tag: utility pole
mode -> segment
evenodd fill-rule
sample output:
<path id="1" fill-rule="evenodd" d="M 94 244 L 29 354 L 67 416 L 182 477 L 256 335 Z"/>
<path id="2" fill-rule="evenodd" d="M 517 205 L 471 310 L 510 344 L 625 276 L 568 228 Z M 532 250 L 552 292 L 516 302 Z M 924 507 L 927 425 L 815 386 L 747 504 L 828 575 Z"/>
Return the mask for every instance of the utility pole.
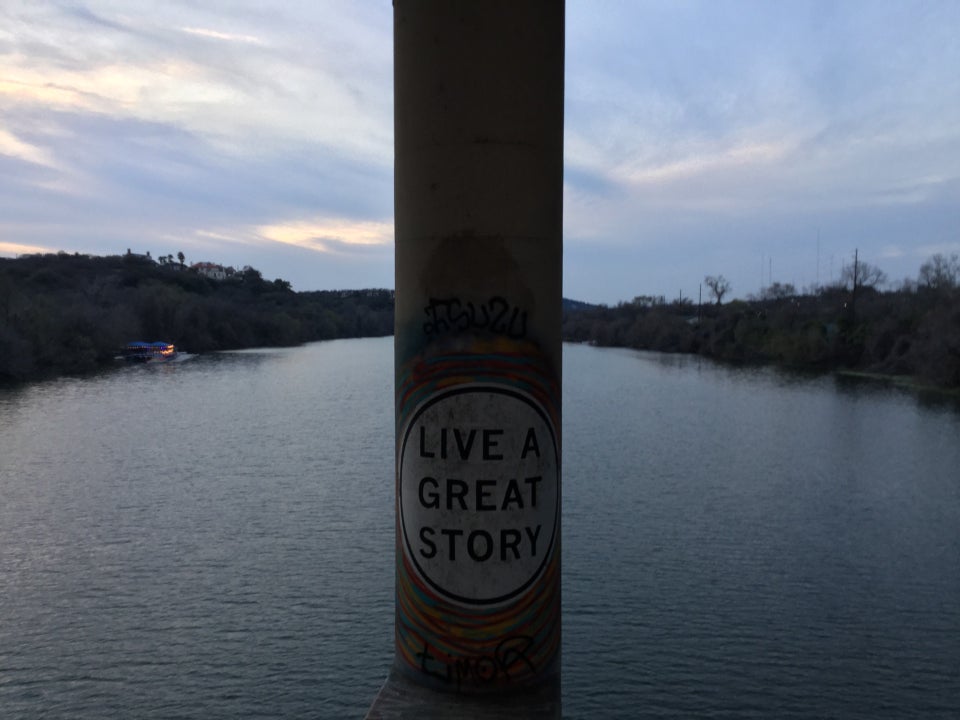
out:
<path id="1" fill-rule="evenodd" d="M 859 278 L 858 255 L 858 247 L 855 251 L 853 271 L 852 290 L 850 308 L 850 314 L 851 320 L 855 320 L 856 316 L 856 303 L 858 291 Z"/>
<path id="2" fill-rule="evenodd" d="M 564 4 L 556 0 L 453 2 L 449 0 L 394 0 L 395 183 L 396 599 L 395 656 L 392 672 L 367 718 L 446 717 L 494 718 L 560 717 L 561 579 L 561 343 L 564 43 Z"/>
<path id="3" fill-rule="evenodd" d="M 818 227 L 817 232 L 817 254 L 816 277 L 816 284 L 817 290 L 819 293 L 820 285 L 820 231 Z"/>

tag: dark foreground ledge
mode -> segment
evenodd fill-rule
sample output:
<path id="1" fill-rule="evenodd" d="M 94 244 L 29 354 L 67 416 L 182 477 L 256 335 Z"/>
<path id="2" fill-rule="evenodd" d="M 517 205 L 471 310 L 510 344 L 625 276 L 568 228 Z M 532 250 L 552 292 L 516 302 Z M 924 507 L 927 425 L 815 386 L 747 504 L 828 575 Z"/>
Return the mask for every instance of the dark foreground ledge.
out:
<path id="1" fill-rule="evenodd" d="M 546 684 L 542 687 L 524 693 L 504 696 L 472 696 L 442 693 L 417 686 L 398 673 L 392 671 L 366 715 L 366 720 L 445 720 L 451 718 L 466 720 L 529 720 L 540 719 L 561 720 L 561 702 L 559 681 Z"/>

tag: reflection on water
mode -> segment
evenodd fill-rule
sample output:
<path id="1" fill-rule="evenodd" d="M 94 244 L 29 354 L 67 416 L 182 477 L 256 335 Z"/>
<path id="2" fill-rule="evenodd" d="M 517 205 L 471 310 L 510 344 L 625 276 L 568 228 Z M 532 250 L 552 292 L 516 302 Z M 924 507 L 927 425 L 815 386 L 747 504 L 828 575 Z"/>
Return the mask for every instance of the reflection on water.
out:
<path id="1" fill-rule="evenodd" d="M 645 708 L 638 715 L 682 717 L 718 714 L 733 717 L 950 717 L 960 704 L 957 633 L 960 629 L 960 444 L 960 414 L 928 411 L 908 394 L 872 387 L 838 393 L 830 377 L 811 378 L 761 369 L 720 367 L 698 360 L 569 346 L 566 353 L 565 482 L 565 692 L 576 699 L 577 717 L 618 716 L 609 706 Z"/>
<path id="2" fill-rule="evenodd" d="M 392 342 L 389 338 L 199 356 L 186 363 L 128 367 L 86 379 L 66 379 L 0 392 L 0 703 L 4 717 L 360 717 L 377 691 L 392 658 L 393 586 L 393 465 Z M 960 413 L 952 405 L 874 383 L 719 366 L 698 358 L 568 346 L 564 357 L 564 710 L 567 717 L 952 717 L 960 703 Z"/>

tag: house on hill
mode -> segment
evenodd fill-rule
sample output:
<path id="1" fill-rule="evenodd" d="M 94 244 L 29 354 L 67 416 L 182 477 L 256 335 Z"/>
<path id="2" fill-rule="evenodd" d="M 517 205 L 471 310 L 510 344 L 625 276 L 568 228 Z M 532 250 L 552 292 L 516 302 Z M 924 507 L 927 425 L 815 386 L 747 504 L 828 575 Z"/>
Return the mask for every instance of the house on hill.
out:
<path id="1" fill-rule="evenodd" d="M 207 262 L 198 262 L 191 265 L 191 269 L 198 273 L 214 280 L 222 281 L 228 277 L 228 272 L 226 268 L 218 264 Z"/>
<path id="2" fill-rule="evenodd" d="M 136 253 L 132 252 L 130 248 L 127 248 L 126 257 L 131 259 L 147 261 L 151 262 L 155 262 L 151 256 L 150 251 L 148 251 L 144 254 Z"/>

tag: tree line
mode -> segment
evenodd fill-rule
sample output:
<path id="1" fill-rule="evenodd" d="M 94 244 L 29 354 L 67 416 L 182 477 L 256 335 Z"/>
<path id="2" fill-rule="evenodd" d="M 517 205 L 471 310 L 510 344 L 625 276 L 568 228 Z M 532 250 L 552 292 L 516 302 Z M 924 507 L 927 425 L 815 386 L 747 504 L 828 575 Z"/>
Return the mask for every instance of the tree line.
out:
<path id="1" fill-rule="evenodd" d="M 858 260 L 844 269 L 839 283 L 799 293 L 791 284 L 772 283 L 757 296 L 721 303 L 732 286 L 722 275 L 704 278 L 712 301 L 702 307 L 685 298 L 670 302 L 661 297 L 641 296 L 614 306 L 592 306 L 566 310 L 564 317 L 565 340 L 670 352 L 694 353 L 725 361 L 778 364 L 791 367 L 821 370 L 843 369 L 906 377 L 944 388 L 960 388 L 960 256 L 939 254 L 923 264 L 916 280 L 907 280 L 894 289 L 881 289 L 888 284 L 885 274 L 876 267 Z"/>
<path id="2" fill-rule="evenodd" d="M 159 264 L 148 257 L 132 254 L 102 257 L 63 253 L 0 258 L 0 383 L 89 371 L 113 362 L 126 342 L 166 340 L 191 353 L 264 346 L 286 346 L 327 339 L 392 335 L 395 301 L 390 289 L 294 292 L 284 279 L 267 280 L 249 266 L 219 281 L 209 278 L 166 255 Z M 563 340 L 671 352 L 694 353 L 725 361 L 767 363 L 820 370 L 846 369 L 911 377 L 942 387 L 960 388 L 960 256 L 936 255 L 922 265 L 917 278 L 885 291 L 886 276 L 874 266 L 858 261 L 844 269 L 838 284 L 799 292 L 789 283 L 772 283 L 757 296 L 723 303 L 732 286 L 722 275 L 704 278 L 712 301 L 700 307 L 688 297 L 669 302 L 664 297 L 640 296 L 612 307 L 564 300 Z"/>
<path id="3" fill-rule="evenodd" d="M 131 253 L 103 257 L 64 253 L 0 258 L 0 382 L 13 382 L 54 375 L 85 372 L 112 362 L 126 343 L 138 340 L 172 342 L 189 353 L 263 346 L 288 346 L 310 341 L 352 337 L 390 335 L 393 331 L 393 298 L 391 290 L 294 292 L 286 280 L 265 280 L 257 269 L 247 267 L 223 280 L 214 280 L 166 257 L 162 263 Z"/>

